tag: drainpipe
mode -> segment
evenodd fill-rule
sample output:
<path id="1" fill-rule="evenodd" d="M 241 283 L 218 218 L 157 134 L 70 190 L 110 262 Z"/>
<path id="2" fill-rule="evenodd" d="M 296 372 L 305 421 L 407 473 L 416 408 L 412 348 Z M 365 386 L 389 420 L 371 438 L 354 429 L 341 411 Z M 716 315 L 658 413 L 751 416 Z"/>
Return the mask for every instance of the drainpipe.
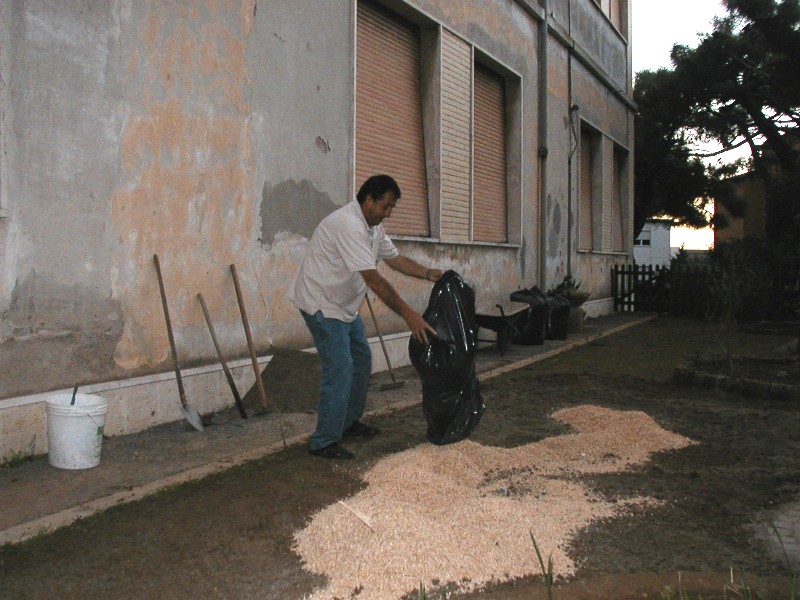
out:
<path id="1" fill-rule="evenodd" d="M 572 104 L 569 109 L 569 115 L 568 120 L 570 132 L 570 150 L 568 156 L 568 179 L 567 202 L 568 225 L 567 236 L 567 275 L 572 276 L 572 264 L 574 213 L 573 208 L 573 157 L 578 147 L 580 138 L 579 136 L 578 117 L 579 106 L 576 104 Z M 568 86 L 568 98 L 571 103 L 572 97 L 571 64 L 571 55 L 568 59 L 568 75 L 569 79 Z"/>
<path id="2" fill-rule="evenodd" d="M 579 128 L 576 129 L 579 108 L 577 104 L 573 104 L 572 86 L 573 80 L 572 66 L 573 56 L 571 50 L 567 55 L 568 99 L 570 106 L 568 113 L 568 121 L 570 141 L 570 150 L 568 156 L 568 178 L 567 201 L 567 275 L 572 276 L 573 229 L 574 225 L 573 194 L 573 158 L 579 144 Z M 571 0 L 567 7 L 568 30 L 571 38 L 572 30 L 572 21 Z"/>
<path id="3" fill-rule="evenodd" d="M 541 4 L 544 14 L 544 18 L 539 24 L 539 145 L 538 154 L 539 158 L 540 196 L 539 208 L 540 222 L 540 248 L 539 283 L 541 289 L 547 289 L 546 278 L 547 252 L 547 168 L 548 146 L 548 128 L 547 124 L 548 112 L 548 62 L 549 12 L 547 0 L 541 0 Z"/>

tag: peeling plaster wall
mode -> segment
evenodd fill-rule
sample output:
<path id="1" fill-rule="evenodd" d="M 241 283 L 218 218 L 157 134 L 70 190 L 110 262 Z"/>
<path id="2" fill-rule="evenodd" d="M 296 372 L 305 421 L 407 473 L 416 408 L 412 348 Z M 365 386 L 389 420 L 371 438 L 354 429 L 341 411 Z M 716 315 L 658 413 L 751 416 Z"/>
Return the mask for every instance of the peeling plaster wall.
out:
<path id="1" fill-rule="evenodd" d="M 113 263 L 108 249 L 112 246 L 109 197 L 119 176 L 118 138 L 124 117 L 119 78 L 115 68 L 119 53 L 120 23 L 117 5 L 88 2 L 24 2 L 15 0 L 3 6 L 3 82 L 6 87 L 3 123 L 5 151 L 2 176 L 8 204 L 7 215 L 0 226 L 0 246 L 4 251 L 0 292 L 0 398 L 70 381 L 106 376 L 113 367 L 113 348 L 121 333 L 122 310 L 112 292 L 108 275 Z"/>
<path id="2" fill-rule="evenodd" d="M 574 146 L 576 141 L 569 141 L 569 106 L 579 105 L 578 116 L 631 152 L 628 189 L 632 189 L 633 120 L 631 111 L 613 91 L 631 91 L 630 52 L 629 45 L 609 24 L 608 19 L 593 3 L 581 0 L 548 0 L 548 9 L 562 36 L 566 36 L 567 43 L 551 41 L 549 47 L 549 128 L 550 170 L 548 174 L 549 190 L 546 207 L 548 222 L 547 286 L 557 284 L 570 270 L 585 290 L 591 290 L 593 300 L 597 305 L 591 314 L 602 314 L 609 309 L 608 299 L 611 292 L 610 272 L 613 264 L 629 261 L 632 250 L 632 233 L 629 214 L 627 239 L 630 243 L 626 253 L 576 252 L 578 191 L 578 155 L 574 154 L 570 174 L 565 157 Z M 593 70 L 601 71 L 607 80 L 598 79 Z M 592 70 L 581 60 L 588 57 L 592 64 Z M 552 157 L 562 157 L 553 162 Z"/>
<path id="3" fill-rule="evenodd" d="M 247 61 L 250 66 L 250 103 L 253 145 L 253 200 L 257 207 L 260 222 L 251 256 L 252 268 L 257 275 L 253 283 L 259 287 L 263 301 L 259 317 L 269 339 L 279 346 L 311 345 L 311 339 L 297 310 L 284 297 L 305 255 L 307 241 L 320 220 L 353 197 L 353 168 L 354 36 L 353 3 L 349 0 L 306 0 L 301 2 L 260 2 L 246 46 Z"/>
<path id="4" fill-rule="evenodd" d="M 548 193 L 545 206 L 545 213 L 547 233 L 547 249 L 545 283 L 543 288 L 548 289 L 562 280 L 569 270 L 570 262 L 569 253 L 575 249 L 575 217 L 576 195 L 575 176 L 576 170 L 573 165 L 571 182 L 569 171 L 569 153 L 575 148 L 576 142 L 570 127 L 569 107 L 572 103 L 570 93 L 570 57 L 567 49 L 552 38 L 548 42 L 548 153 Z M 573 157 L 573 162 L 577 161 L 577 153 Z"/>
<path id="5" fill-rule="evenodd" d="M 8 201 L 0 225 L 0 399 L 94 383 L 167 373 L 172 369 L 153 260 L 159 254 L 182 367 L 200 367 L 218 362 L 196 295 L 202 291 L 229 361 L 248 355 L 229 265 L 236 264 L 257 352 L 264 357 L 274 346 L 309 347 L 312 339 L 285 294 L 303 258 L 313 229 L 325 215 L 350 200 L 360 182 L 354 181 L 354 0 L 306 0 L 302 3 L 248 0 L 71 0 L 7 0 L 0 5 L 1 92 L 2 189 Z M 555 283 L 565 274 L 570 233 L 569 176 L 565 157 L 570 148 L 568 106 L 577 101 L 592 121 L 615 136 L 631 136 L 631 115 L 590 72 L 570 65 L 568 48 L 554 37 L 549 40 L 548 189 L 540 210 L 539 137 L 539 29 L 536 9 L 511 0 L 386 0 L 387 5 L 446 27 L 522 78 L 522 238 L 519 248 L 397 240 L 400 251 L 425 264 L 458 271 L 479 290 L 478 308 L 490 308 L 520 286 Z M 600 15 L 576 0 L 551 0 L 553 16 L 624 90 L 626 46 L 599 21 Z M 380 268 L 412 306 L 424 310 L 431 285 Z M 608 257 L 593 256 L 573 262 L 580 275 L 600 287 L 607 278 Z M 376 302 L 385 334 L 405 330 L 404 321 Z M 540 273 L 540 218 L 547 219 L 546 273 Z"/>

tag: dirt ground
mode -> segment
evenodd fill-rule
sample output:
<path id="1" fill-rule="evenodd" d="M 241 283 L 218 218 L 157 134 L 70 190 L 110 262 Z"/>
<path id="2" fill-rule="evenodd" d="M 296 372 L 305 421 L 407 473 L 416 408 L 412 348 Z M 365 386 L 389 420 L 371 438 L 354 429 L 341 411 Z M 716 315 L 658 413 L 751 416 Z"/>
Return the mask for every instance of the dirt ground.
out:
<path id="1" fill-rule="evenodd" d="M 566 427 L 548 416 L 557 409 L 590 404 L 621 410 L 643 410 L 663 428 L 700 442 L 679 451 L 658 454 L 645 465 L 626 472 L 584 476 L 583 482 L 606 499 L 620 501 L 642 495 L 661 500 L 661 505 L 590 525 L 569 542 L 569 553 L 579 567 L 574 579 L 558 583 L 554 598 L 603 600 L 664 597 L 666 585 L 676 590 L 680 571 L 685 592 L 720 599 L 731 568 L 741 571 L 754 586 L 772 590 L 769 598 L 786 598 L 787 568 L 771 557 L 754 534 L 754 524 L 764 523 L 766 512 L 800 495 L 800 411 L 795 400 L 746 397 L 727 392 L 691 388 L 673 381 L 673 367 L 687 353 L 715 351 L 715 324 L 662 317 L 482 383 L 486 412 L 471 439 L 485 445 L 513 447 L 564 433 Z M 208 598 L 299 599 L 324 583 L 322 577 L 305 572 L 292 548 L 293 533 L 304 526 L 315 512 L 364 488 L 359 476 L 383 457 L 427 442 L 421 408 L 415 407 L 370 420 L 383 431 L 376 439 L 348 443 L 358 458 L 337 463 L 309 456 L 301 445 L 230 470 L 89 518 L 47 536 L 0 549 L 0 595 L 1 599 L 82 598 Z M 492 599 L 546 598 L 540 577 L 532 576 L 454 597 Z M 737 354 L 760 356 L 793 340 L 792 336 L 741 331 L 730 346 Z M 428 588 L 429 597 L 438 598 L 436 590 Z"/>

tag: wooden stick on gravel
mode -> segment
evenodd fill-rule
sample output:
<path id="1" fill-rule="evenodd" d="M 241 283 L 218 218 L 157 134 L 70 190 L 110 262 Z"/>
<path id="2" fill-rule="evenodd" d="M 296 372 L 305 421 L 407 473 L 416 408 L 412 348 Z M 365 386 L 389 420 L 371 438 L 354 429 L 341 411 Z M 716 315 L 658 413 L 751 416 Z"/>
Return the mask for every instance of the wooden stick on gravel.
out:
<path id="1" fill-rule="evenodd" d="M 372 526 L 370 518 L 358 510 L 353 508 L 348 505 L 343 501 L 339 500 L 338 503 L 340 504 L 354 515 L 365 524 L 368 528 L 374 532 L 374 528 Z"/>

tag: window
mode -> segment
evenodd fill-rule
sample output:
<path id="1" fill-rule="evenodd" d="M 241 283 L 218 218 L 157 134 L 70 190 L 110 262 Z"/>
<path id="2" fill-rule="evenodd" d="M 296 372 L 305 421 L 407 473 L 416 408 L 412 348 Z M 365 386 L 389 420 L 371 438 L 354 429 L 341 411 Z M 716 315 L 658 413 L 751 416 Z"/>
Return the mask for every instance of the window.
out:
<path id="1" fill-rule="evenodd" d="M 602 198 L 602 163 L 600 155 L 601 136 L 591 129 L 585 126 L 581 130 L 579 153 L 579 214 L 578 249 L 584 251 L 591 251 L 600 246 L 599 234 L 594 233 L 601 221 L 599 212 Z"/>
<path id="2" fill-rule="evenodd" d="M 623 150 L 615 146 L 613 152 L 612 196 L 611 200 L 612 204 L 612 251 L 616 252 L 620 252 L 624 251 L 624 242 L 625 238 L 624 225 L 625 221 L 623 200 L 626 196 L 627 184 L 627 153 Z"/>
<path id="3" fill-rule="evenodd" d="M 357 68 L 356 91 L 356 188 L 371 175 L 382 173 L 390 174 L 397 180 L 402 192 L 402 199 L 386 224 L 387 233 L 426 237 L 430 236 L 430 227 L 420 84 L 420 32 L 417 26 L 375 5 L 359 1 L 357 16 L 357 39 L 356 52 Z"/>
<path id="4" fill-rule="evenodd" d="M 445 29 L 441 35 L 441 186 L 440 194 L 441 239 L 449 241 L 469 241 L 507 244 L 520 227 L 514 219 L 518 190 L 509 184 L 520 169 L 514 157 L 521 157 L 520 136 L 515 133 L 518 123 L 520 78 L 506 71 L 467 42 Z"/>
<path id="5" fill-rule="evenodd" d="M 403 196 L 386 225 L 387 233 L 461 243 L 475 242 L 496 244 L 519 243 L 521 232 L 521 175 L 522 167 L 521 78 L 464 39 L 422 15 L 403 12 L 404 18 L 369 0 L 360 0 L 357 5 L 356 48 L 356 139 L 355 162 L 356 185 L 374 173 L 384 172 L 397 178 Z"/>
<path id="6" fill-rule="evenodd" d="M 602 11 L 621 34 L 627 35 L 627 12 L 628 0 L 592 0 Z"/>
<path id="7" fill-rule="evenodd" d="M 450 32 L 444 29 L 441 41 L 441 186 L 441 235 L 443 239 L 454 241 L 469 241 L 472 215 L 472 80 L 473 50 L 471 46 Z"/>
<path id="8" fill-rule="evenodd" d="M 505 126 L 505 84 L 502 78 L 486 68 L 476 63 L 474 82 L 474 157 L 473 161 L 474 181 L 474 196 L 473 239 L 477 241 L 504 242 L 508 241 L 507 228 L 507 208 Z"/>

